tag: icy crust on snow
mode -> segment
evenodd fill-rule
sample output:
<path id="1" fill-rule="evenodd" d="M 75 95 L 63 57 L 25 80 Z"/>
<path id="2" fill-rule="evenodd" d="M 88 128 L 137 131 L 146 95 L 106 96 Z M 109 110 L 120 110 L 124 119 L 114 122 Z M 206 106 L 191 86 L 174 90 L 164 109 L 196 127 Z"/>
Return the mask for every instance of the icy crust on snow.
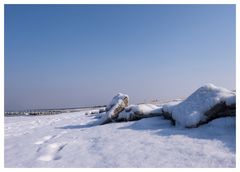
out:
<path id="1" fill-rule="evenodd" d="M 121 112 L 120 112 L 118 116 L 118 120 L 124 119 L 128 120 L 135 115 L 142 115 L 143 117 L 152 113 L 153 114 L 160 113 L 162 112 L 161 107 L 155 106 L 157 105 L 149 104 L 141 104 L 137 105 L 131 105 L 127 107 Z"/>
<path id="2" fill-rule="evenodd" d="M 197 125 L 200 121 L 205 119 L 204 113 L 214 106 L 215 105 L 221 102 L 225 102 L 227 106 L 228 105 L 234 104 L 236 103 L 235 96 L 236 98 L 235 92 L 233 92 L 223 88 L 214 86 L 213 84 L 207 84 L 202 87 L 201 87 L 197 90 L 185 100 L 182 102 L 174 106 L 165 107 L 164 109 L 168 111 L 170 113 L 172 113 L 172 117 L 175 121 L 176 119 L 176 124 L 180 124 L 182 126 L 189 127 Z"/>

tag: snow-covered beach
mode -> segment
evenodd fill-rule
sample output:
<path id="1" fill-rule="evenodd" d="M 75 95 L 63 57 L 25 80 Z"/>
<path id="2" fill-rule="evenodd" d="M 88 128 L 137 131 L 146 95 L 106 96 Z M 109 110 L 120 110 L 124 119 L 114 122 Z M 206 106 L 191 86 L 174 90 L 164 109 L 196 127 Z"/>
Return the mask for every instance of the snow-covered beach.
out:
<path id="1" fill-rule="evenodd" d="M 128 105 L 129 101 L 129 96 L 120 93 L 114 97 L 106 108 L 92 109 L 83 109 L 78 112 L 68 112 L 56 115 L 30 116 L 5 116 L 5 167 L 235 167 L 236 139 L 236 122 L 234 108 L 236 102 L 235 97 L 235 92 L 218 87 L 211 84 L 207 84 L 197 90 L 186 99 L 158 105 L 145 104 L 137 105 Z M 188 121 L 195 121 L 194 127 L 189 128 L 189 125 L 180 125 L 183 120 Z M 186 112 L 178 113 L 179 106 L 181 110 L 188 109 Z M 171 111 L 176 112 L 180 115 L 176 118 Z M 167 112 L 169 116 L 163 115 Z"/>
<path id="2" fill-rule="evenodd" d="M 104 125 L 92 125 L 98 123 L 99 118 L 95 115 L 86 115 L 86 110 L 79 112 L 65 113 L 58 115 L 34 116 L 5 117 L 5 167 L 235 167 L 236 137 L 235 139 L 236 127 L 235 117 L 229 117 L 219 118 L 197 128 L 185 128 L 172 125 L 171 121 L 165 119 L 161 116 L 146 118 L 136 121 L 116 123 L 116 122 Z"/>
<path id="3" fill-rule="evenodd" d="M 171 125 L 170 121 L 159 117 L 148 118 L 130 122 L 114 123 L 98 126 L 89 126 L 88 123 L 95 120 L 94 117 L 85 116 L 83 111 L 72 113 L 48 116 L 35 116 L 5 117 L 5 167 L 235 167 L 235 117 L 220 118 L 200 127 L 191 129 L 179 128 Z"/>

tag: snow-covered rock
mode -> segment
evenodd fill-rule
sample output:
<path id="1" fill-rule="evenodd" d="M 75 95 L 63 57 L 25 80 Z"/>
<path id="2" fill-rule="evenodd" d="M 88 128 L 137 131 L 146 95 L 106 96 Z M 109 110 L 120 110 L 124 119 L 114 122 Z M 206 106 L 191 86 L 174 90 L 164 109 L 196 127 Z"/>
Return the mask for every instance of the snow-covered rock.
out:
<path id="1" fill-rule="evenodd" d="M 120 93 L 119 93 L 115 96 L 114 96 L 110 103 L 108 105 L 107 104 L 106 111 L 110 111 L 111 109 L 117 105 L 122 104 L 123 102 L 123 106 L 126 106 L 124 107 L 128 106 L 129 99 L 128 95 Z"/>
<path id="2" fill-rule="evenodd" d="M 181 126 L 190 127 L 195 127 L 202 123 L 208 122 L 209 120 L 214 119 L 219 116 L 223 116 L 223 113 L 227 113 L 231 111 L 228 111 L 232 109 L 234 110 L 236 101 L 235 99 L 236 95 L 235 92 L 219 87 L 217 87 L 212 84 L 207 84 L 197 90 L 185 100 L 178 104 L 167 109 L 165 106 L 165 110 L 170 113 L 171 113 L 172 117 L 176 122 L 176 124 L 180 124 Z M 229 116 L 232 114 L 225 114 L 225 116 Z"/>
<path id="3" fill-rule="evenodd" d="M 119 113 L 123 111 L 125 107 L 127 107 L 129 102 L 129 98 L 128 95 L 120 93 L 117 94 L 117 95 L 113 97 L 113 98 L 109 104 L 106 108 L 106 113 L 103 113 L 100 121 L 100 124 L 105 124 L 109 122 L 114 121 L 118 118 Z"/>
<path id="4" fill-rule="evenodd" d="M 176 124 L 185 127 L 196 127 L 200 125 L 208 122 L 216 118 L 235 115 L 236 105 L 236 92 L 232 91 L 219 87 L 217 87 L 212 84 L 206 84 L 197 90 L 185 100 L 175 100 L 162 105 L 158 106 L 151 104 L 146 104 L 132 105 L 128 106 L 129 100 L 128 96 L 120 93 L 113 97 L 112 101 L 110 103 L 106 108 L 106 112 L 96 114 L 100 118 L 97 124 L 105 124 L 114 121 L 127 121 L 138 120 L 142 118 L 157 116 L 162 116 L 166 119 L 171 120 L 174 125 Z"/>
<path id="5" fill-rule="evenodd" d="M 167 103 L 163 104 L 163 106 L 162 107 L 164 112 L 167 112 L 172 113 L 173 108 L 177 105 L 182 102 L 182 100 L 178 100 L 176 101 L 171 101 Z"/>
<path id="6" fill-rule="evenodd" d="M 162 108 L 152 104 L 141 104 L 137 105 L 131 105 L 127 107 L 121 112 L 119 113 L 118 117 L 118 121 L 126 120 L 127 121 L 137 120 L 145 117 L 156 116 L 161 114 L 162 112 Z"/>
<path id="7" fill-rule="evenodd" d="M 171 120 L 173 125 L 175 125 L 175 121 L 172 117 L 172 112 L 175 106 L 182 102 L 182 100 L 180 99 L 178 100 L 173 101 L 163 104 L 162 107 L 162 116 L 166 119 Z"/>

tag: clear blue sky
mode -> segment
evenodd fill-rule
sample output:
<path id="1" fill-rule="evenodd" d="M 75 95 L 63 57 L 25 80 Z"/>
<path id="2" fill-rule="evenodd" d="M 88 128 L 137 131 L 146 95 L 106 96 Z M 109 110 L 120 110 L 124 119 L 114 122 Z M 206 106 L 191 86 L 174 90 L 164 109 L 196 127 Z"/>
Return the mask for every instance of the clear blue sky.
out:
<path id="1" fill-rule="evenodd" d="M 235 5 L 5 5 L 5 110 L 19 110 L 35 108 L 51 108 L 74 107 L 107 104 L 116 93 L 121 92 L 129 94 L 131 103 L 136 103 L 151 99 L 168 100 L 181 97 L 186 97 L 199 87 L 206 83 L 210 83 L 230 89 L 235 89 L 235 75 L 236 70 L 235 66 L 236 50 L 235 39 L 236 35 L 235 24 Z"/>

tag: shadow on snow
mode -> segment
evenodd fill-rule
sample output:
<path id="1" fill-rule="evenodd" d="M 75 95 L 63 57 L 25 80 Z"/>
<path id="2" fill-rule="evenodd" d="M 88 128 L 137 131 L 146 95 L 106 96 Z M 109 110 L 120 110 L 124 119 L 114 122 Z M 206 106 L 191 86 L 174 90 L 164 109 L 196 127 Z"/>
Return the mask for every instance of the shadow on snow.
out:
<path id="1" fill-rule="evenodd" d="M 143 131 L 150 130 L 152 134 L 155 134 L 160 136 L 163 137 L 177 136 L 177 135 L 181 136 L 185 136 L 191 138 L 196 139 L 217 140 L 222 142 L 230 151 L 235 152 L 236 150 L 236 129 L 235 125 L 233 125 L 221 128 L 218 129 L 210 124 L 206 124 L 198 127 L 199 128 L 185 128 L 174 126 L 173 126 L 169 120 L 166 120 L 161 117 L 152 117 L 154 118 L 150 118 L 142 119 L 131 124 L 127 126 L 121 127 L 118 129 L 130 129 L 134 130 Z"/>

